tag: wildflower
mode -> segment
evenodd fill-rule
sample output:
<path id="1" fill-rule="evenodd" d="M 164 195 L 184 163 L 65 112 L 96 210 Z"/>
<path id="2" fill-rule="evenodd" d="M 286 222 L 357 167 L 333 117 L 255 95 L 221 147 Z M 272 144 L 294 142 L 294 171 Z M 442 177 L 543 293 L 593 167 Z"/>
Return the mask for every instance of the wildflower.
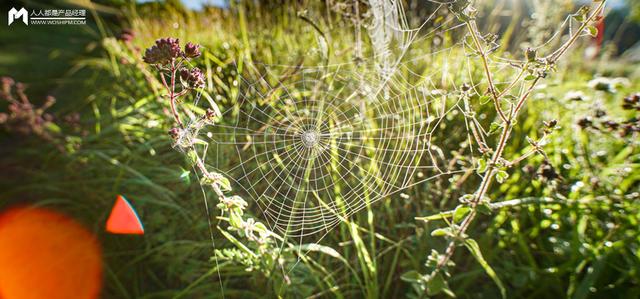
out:
<path id="1" fill-rule="evenodd" d="M 623 125 L 622 130 L 620 133 L 620 134 L 622 137 L 630 135 L 635 132 L 640 132 L 640 121 L 636 120 L 634 124 L 634 122 L 629 122 Z"/>
<path id="2" fill-rule="evenodd" d="M 206 122 L 211 124 L 215 122 L 215 118 L 219 116 L 219 114 L 214 110 L 210 108 L 208 108 L 203 116 L 203 120 Z"/>
<path id="3" fill-rule="evenodd" d="M 1 86 L 0 93 L 0 98 L 7 100 L 11 95 L 11 89 L 12 87 L 15 83 L 13 79 L 9 77 L 1 77 L 0 80 L 0 88 Z"/>
<path id="4" fill-rule="evenodd" d="M 128 43 L 132 41 L 134 39 L 135 35 L 134 31 L 132 29 L 124 28 L 126 29 L 122 29 L 122 31 L 118 37 L 118 40 Z"/>
<path id="5" fill-rule="evenodd" d="M 603 122 L 603 126 L 611 130 L 617 130 L 620 124 L 616 122 L 610 120 L 608 121 Z"/>
<path id="6" fill-rule="evenodd" d="M 535 173 L 535 169 L 534 166 L 530 165 L 526 165 L 522 167 L 522 171 L 527 174 L 529 175 L 533 175 Z"/>
<path id="7" fill-rule="evenodd" d="M 527 48 L 525 52 L 525 58 L 526 58 L 528 62 L 535 62 L 537 58 L 537 52 L 536 50 L 531 48 Z"/>
<path id="8" fill-rule="evenodd" d="M 547 161 L 543 161 L 543 162 L 538 171 L 537 175 L 543 179 L 549 181 L 557 179 L 560 177 L 553 166 Z"/>
<path id="9" fill-rule="evenodd" d="M 202 72 L 199 68 L 193 68 L 190 70 L 184 68 L 180 70 L 180 74 L 181 78 L 188 88 L 198 88 L 204 86 L 205 82 L 204 80 L 204 76 Z"/>
<path id="10" fill-rule="evenodd" d="M 0 94 L 0 99 L 6 101 L 8 113 L 0 113 L 0 125 L 8 131 L 24 135 L 34 135 L 39 137 L 54 144 L 64 153 L 64 150 L 58 138 L 61 135 L 53 128 L 58 126 L 54 122 L 54 118 L 52 114 L 45 111 L 55 104 L 55 98 L 51 96 L 47 96 L 43 104 L 38 107 L 31 103 L 25 92 L 26 86 L 21 83 L 17 83 L 12 79 L 8 77 L 2 77 L 0 80 L 1 87 Z"/>
<path id="11" fill-rule="evenodd" d="M 174 127 L 168 131 L 169 135 L 175 140 L 179 139 L 180 131 L 179 129 Z"/>
<path id="12" fill-rule="evenodd" d="M 179 44 L 179 39 L 171 38 L 162 38 L 157 40 L 155 45 L 145 51 L 145 56 L 144 54 L 143 59 L 146 63 L 153 64 L 166 65 L 176 59 L 180 57 L 184 56 Z"/>
<path id="13" fill-rule="evenodd" d="M 188 42 L 185 46 L 185 51 L 184 49 L 185 57 L 190 58 L 195 58 L 201 55 L 200 48 L 199 50 L 200 46 L 199 45 Z"/>
<path id="14" fill-rule="evenodd" d="M 550 129 L 555 128 L 558 123 L 559 122 L 555 119 L 552 120 L 548 122 L 544 121 L 543 123 L 546 127 Z"/>
<path id="15" fill-rule="evenodd" d="M 624 98 L 622 108 L 626 110 L 631 110 L 636 109 L 634 110 L 640 111 L 640 94 L 635 94 Z"/>
<path id="16" fill-rule="evenodd" d="M 586 117 L 584 118 L 583 118 L 578 121 L 578 125 L 582 128 L 584 129 L 585 128 L 591 127 L 593 124 L 593 122 L 590 117 Z"/>

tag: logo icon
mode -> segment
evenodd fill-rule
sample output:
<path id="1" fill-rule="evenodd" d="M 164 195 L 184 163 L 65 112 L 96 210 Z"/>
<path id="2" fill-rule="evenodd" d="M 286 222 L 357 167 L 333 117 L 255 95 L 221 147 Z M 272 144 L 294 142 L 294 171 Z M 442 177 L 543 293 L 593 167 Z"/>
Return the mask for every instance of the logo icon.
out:
<path id="1" fill-rule="evenodd" d="M 13 7 L 9 10 L 8 15 L 8 25 L 11 25 L 14 21 L 16 19 L 22 18 L 22 22 L 23 21 L 25 25 L 28 25 L 28 11 L 24 8 L 20 8 L 22 9 L 18 10 Z"/>

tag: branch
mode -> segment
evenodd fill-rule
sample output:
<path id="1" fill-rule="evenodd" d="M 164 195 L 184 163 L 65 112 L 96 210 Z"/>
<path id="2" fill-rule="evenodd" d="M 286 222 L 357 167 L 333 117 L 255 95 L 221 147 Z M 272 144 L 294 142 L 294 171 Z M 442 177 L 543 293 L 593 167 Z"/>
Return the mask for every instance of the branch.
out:
<path id="1" fill-rule="evenodd" d="M 464 236 L 467 230 L 477 214 L 476 208 L 483 199 L 492 182 L 496 172 L 496 164 L 502 159 L 502 155 L 513 127 L 513 122 L 518 116 L 528 97 L 535 88 L 543 75 L 538 75 L 533 81 L 527 90 L 521 96 L 517 103 L 516 107 L 511 112 L 508 119 L 504 119 L 506 124 L 503 128 L 500 137 L 497 147 L 491 160 L 490 166 L 482 180 L 480 186 L 469 203 L 471 210 L 461 223 L 456 233 L 458 237 Z M 602 0 L 590 16 L 583 22 L 576 33 L 564 44 L 556 51 L 547 58 L 548 65 L 554 64 L 577 40 L 580 33 L 601 13 L 605 6 L 606 0 Z M 448 263 L 456 249 L 456 238 L 448 243 L 444 256 L 442 256 L 438 262 L 433 272 L 429 275 L 428 279 L 432 279 Z M 470 22 L 467 22 L 467 26 L 471 32 L 473 38 L 479 50 L 481 49 L 478 42 L 476 33 Z M 490 74 L 484 53 L 481 50 L 481 55 L 488 79 Z M 497 100 L 500 98 L 494 97 L 494 104 L 499 108 Z M 494 83 L 489 79 L 490 86 Z M 498 110 L 499 115 L 502 110 Z M 490 89 L 495 92 L 494 88 Z"/>

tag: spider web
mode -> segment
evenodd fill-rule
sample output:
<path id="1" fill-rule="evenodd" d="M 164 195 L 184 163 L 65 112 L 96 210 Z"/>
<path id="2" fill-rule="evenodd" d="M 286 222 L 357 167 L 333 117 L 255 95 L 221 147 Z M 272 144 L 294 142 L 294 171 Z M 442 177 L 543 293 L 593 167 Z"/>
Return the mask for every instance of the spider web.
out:
<path id="1" fill-rule="evenodd" d="M 223 122 L 212 125 L 196 125 L 195 138 L 207 142 L 199 151 L 208 168 L 230 179 L 235 193 L 256 203 L 261 212 L 258 216 L 272 229 L 286 237 L 297 238 L 327 233 L 341 221 L 372 204 L 423 182 L 465 171 L 470 165 L 449 166 L 451 158 L 433 138 L 437 136 L 439 140 L 455 130 L 460 140 L 470 140 L 468 114 L 456 91 L 439 90 L 435 81 L 442 69 L 434 69 L 418 74 L 412 69 L 415 62 L 428 56 L 449 55 L 452 49 L 463 46 L 462 42 L 409 59 L 402 59 L 412 42 L 432 35 L 454 30 L 460 27 L 449 19 L 419 37 L 422 27 L 410 30 L 392 29 L 401 34 L 402 53 L 395 64 L 380 63 L 380 55 L 364 59 L 360 64 L 346 63 L 322 66 L 282 65 L 257 64 L 261 74 L 256 80 L 239 77 L 237 97 L 222 114 Z M 452 130 L 447 125 L 457 117 L 464 118 L 465 127 Z M 467 155 L 473 155 L 472 142 L 467 142 Z M 442 5 L 427 19 L 432 20 Z"/>
<path id="2" fill-rule="evenodd" d="M 466 34 L 452 34 L 464 26 L 451 15 L 445 16 L 443 21 L 432 21 L 448 2 L 442 2 L 418 29 L 401 29 L 405 24 L 379 25 L 391 30 L 370 39 L 386 40 L 390 34 L 395 36 L 400 54 L 394 59 L 388 44 L 374 51 L 374 55 L 359 62 L 320 66 L 255 64 L 258 76 L 238 77 L 231 92 L 238 94 L 224 105 L 229 108 L 221 113 L 221 122 L 211 125 L 192 114 L 189 130 L 177 140 L 197 149 L 197 154 L 210 170 L 221 173 L 232 181 L 233 193 L 255 203 L 261 212 L 256 216 L 285 238 L 300 239 L 298 251 L 302 251 L 303 238 L 324 237 L 338 224 L 359 211 L 381 200 L 398 200 L 395 195 L 415 186 L 440 178 L 452 177 L 457 174 L 474 175 L 475 145 L 486 147 L 485 138 L 490 134 L 479 122 L 488 115 L 476 115 L 465 92 L 455 88 L 465 83 L 478 96 L 486 93 L 474 79 L 473 59 L 477 64 L 477 51 L 465 41 Z M 520 60 L 487 55 L 487 63 L 492 72 L 502 72 L 507 78 L 518 73 Z M 411 54 L 410 46 L 419 40 L 440 36 L 440 44 L 448 33 L 459 41 L 447 47 L 437 45 L 425 51 L 421 49 Z M 572 19 L 568 16 L 558 31 L 545 43 L 534 49 L 550 48 L 552 42 L 562 40 L 562 31 L 574 33 Z M 206 192 L 202 188 L 213 249 L 215 244 Z M 424 69 L 416 66 L 419 60 L 443 62 L 433 67 Z M 490 50 L 497 46 L 490 36 L 480 38 Z M 521 94 L 526 89 L 523 81 L 512 88 Z M 221 289 L 223 288 L 216 255 L 214 255 Z M 513 99 L 505 97 L 505 105 L 514 105 Z M 447 76 L 450 67 L 457 68 L 453 76 Z M 198 108 L 202 94 L 198 94 L 194 107 Z M 288 240 L 280 239 L 282 253 Z M 510 82 L 496 82 L 498 86 L 510 86 Z M 297 262 L 287 270 L 292 271 Z"/>
<path id="3" fill-rule="evenodd" d="M 339 222 L 341 217 L 347 217 L 376 201 L 408 187 L 419 171 L 429 174 L 433 177 L 444 174 L 439 167 L 429 140 L 431 136 L 450 109 L 440 97 L 429 93 L 427 89 L 416 87 L 405 88 L 403 83 L 395 80 L 385 92 L 376 92 L 372 90 L 377 83 L 363 85 L 348 72 L 342 73 L 338 70 L 332 73 L 316 69 L 302 69 L 302 80 L 293 83 L 288 87 L 280 82 L 266 93 L 261 92 L 256 85 L 245 82 L 244 94 L 238 104 L 241 109 L 229 111 L 236 121 L 233 126 L 216 125 L 206 138 L 218 148 L 227 147 L 227 154 L 217 157 L 229 157 L 235 154 L 234 167 L 227 169 L 214 168 L 233 180 L 251 198 L 260 206 L 265 220 L 283 234 L 294 237 L 326 231 Z"/>

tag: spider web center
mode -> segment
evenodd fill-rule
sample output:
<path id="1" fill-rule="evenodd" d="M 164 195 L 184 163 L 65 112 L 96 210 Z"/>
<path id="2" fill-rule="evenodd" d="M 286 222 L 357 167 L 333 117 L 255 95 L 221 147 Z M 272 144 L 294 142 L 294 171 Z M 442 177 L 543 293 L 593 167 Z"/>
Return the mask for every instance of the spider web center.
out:
<path id="1" fill-rule="evenodd" d="M 309 148 L 313 148 L 316 147 L 319 142 L 320 137 L 319 133 L 315 130 L 306 130 L 308 131 L 303 131 L 300 136 L 300 138 L 305 147 Z"/>

